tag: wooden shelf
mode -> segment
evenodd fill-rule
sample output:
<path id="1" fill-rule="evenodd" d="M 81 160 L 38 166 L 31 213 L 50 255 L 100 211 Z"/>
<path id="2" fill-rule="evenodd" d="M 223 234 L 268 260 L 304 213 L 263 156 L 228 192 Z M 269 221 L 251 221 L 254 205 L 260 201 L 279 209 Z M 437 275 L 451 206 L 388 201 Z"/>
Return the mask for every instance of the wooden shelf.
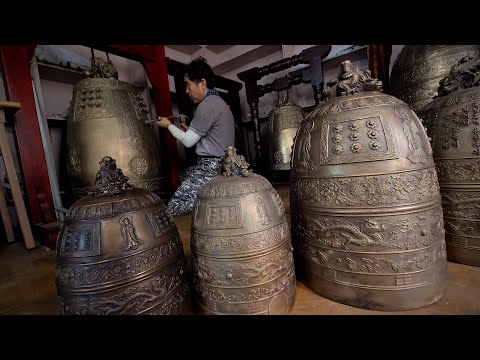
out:
<path id="1" fill-rule="evenodd" d="M 49 127 L 59 128 L 63 128 L 67 126 L 68 119 L 53 117 L 47 117 L 47 122 Z"/>
<path id="2" fill-rule="evenodd" d="M 40 78 L 42 79 L 64 83 L 66 83 L 74 85 L 79 81 L 87 77 L 82 71 L 64 68 L 60 66 L 39 62 L 38 63 L 38 69 Z"/>

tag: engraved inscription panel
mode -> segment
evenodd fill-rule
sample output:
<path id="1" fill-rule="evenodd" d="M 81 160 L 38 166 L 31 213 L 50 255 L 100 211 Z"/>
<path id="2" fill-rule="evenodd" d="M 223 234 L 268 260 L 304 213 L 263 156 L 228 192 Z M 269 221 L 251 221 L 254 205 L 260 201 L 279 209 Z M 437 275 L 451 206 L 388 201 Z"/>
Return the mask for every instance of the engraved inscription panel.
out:
<path id="1" fill-rule="evenodd" d="M 60 256 L 77 257 L 97 256 L 101 254 L 100 241 L 100 234 L 101 223 L 77 224 L 68 225 L 63 234 L 61 247 L 60 248 Z"/>
<path id="2" fill-rule="evenodd" d="M 241 228 L 244 226 L 243 213 L 242 213 L 240 201 L 228 201 L 230 202 L 212 203 L 207 205 L 206 214 L 206 228 L 213 230 L 224 229 L 237 228 Z"/>
<path id="3" fill-rule="evenodd" d="M 139 136 L 137 127 L 135 124 L 137 121 L 137 116 L 134 109 L 129 95 L 126 91 L 114 89 L 113 93 L 116 99 L 116 104 L 120 104 L 121 112 L 123 114 L 124 120 L 123 124 L 127 125 L 129 140 L 135 144 L 139 142 Z"/>
<path id="4" fill-rule="evenodd" d="M 166 209 L 158 209 L 155 211 L 147 211 L 146 213 L 150 223 L 152 227 L 156 238 L 160 237 L 162 235 L 171 230 L 173 224 L 173 220 L 170 215 Z"/>
<path id="5" fill-rule="evenodd" d="M 398 157 L 391 127 L 386 115 L 383 111 L 377 110 L 373 116 L 371 112 L 363 111 L 345 115 L 338 115 L 334 118 L 325 120 L 322 124 L 321 135 L 321 164 L 339 164 L 381 160 L 394 159 Z"/>

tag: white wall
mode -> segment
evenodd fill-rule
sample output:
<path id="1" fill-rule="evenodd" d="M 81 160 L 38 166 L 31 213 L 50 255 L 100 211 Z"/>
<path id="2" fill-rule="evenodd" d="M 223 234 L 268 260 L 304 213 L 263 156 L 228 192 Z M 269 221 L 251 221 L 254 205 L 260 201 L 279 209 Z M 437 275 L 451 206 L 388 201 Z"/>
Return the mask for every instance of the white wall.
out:
<path id="1" fill-rule="evenodd" d="M 50 117 L 54 114 L 62 114 L 67 115 L 70 104 L 72 97 L 74 85 L 72 84 L 57 82 L 44 79 L 40 79 L 40 82 L 44 99 L 46 117 Z"/>

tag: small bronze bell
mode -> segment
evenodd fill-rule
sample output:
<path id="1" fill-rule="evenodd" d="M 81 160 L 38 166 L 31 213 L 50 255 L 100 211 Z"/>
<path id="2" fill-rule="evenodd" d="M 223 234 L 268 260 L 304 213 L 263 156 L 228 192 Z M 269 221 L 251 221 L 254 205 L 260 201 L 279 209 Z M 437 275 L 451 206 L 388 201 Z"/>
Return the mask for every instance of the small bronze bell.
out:
<path id="1" fill-rule="evenodd" d="M 264 139 L 268 161 L 269 170 L 273 172 L 278 172 L 287 171 L 288 176 L 290 171 L 292 147 L 295 135 L 303 120 L 305 115 L 301 107 L 291 102 L 288 97 L 288 93 L 280 98 L 276 108 L 270 112 L 268 125 L 265 129 Z"/>
<path id="2" fill-rule="evenodd" d="M 194 204 L 192 221 L 191 242 L 194 291 L 200 314 L 287 314 L 294 306 L 295 287 L 295 277 L 290 232 L 283 204 L 278 194 L 264 177 L 251 173 L 243 156 L 238 156 L 234 147 L 228 146 L 222 165 L 222 173 L 211 180 L 202 187 Z"/>

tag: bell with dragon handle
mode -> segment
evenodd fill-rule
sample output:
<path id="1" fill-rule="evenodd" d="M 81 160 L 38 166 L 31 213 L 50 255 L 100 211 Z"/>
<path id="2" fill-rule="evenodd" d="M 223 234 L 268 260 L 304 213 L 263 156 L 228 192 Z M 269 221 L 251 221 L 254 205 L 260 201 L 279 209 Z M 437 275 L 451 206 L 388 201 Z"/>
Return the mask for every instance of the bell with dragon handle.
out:
<path id="1" fill-rule="evenodd" d="M 347 59 L 342 64 L 336 80 L 329 82 L 325 93 L 327 100 L 316 107 L 304 120 L 295 139 L 292 163 L 291 192 L 292 236 L 297 272 L 309 288 L 328 299 L 356 307 L 377 310 L 407 310 L 426 306 L 439 300 L 445 294 L 447 266 L 440 192 L 429 140 L 419 119 L 404 102 L 392 96 L 381 93 L 382 82 L 371 77 L 369 70 L 361 71 Z"/>
<path id="2" fill-rule="evenodd" d="M 406 102 L 415 113 L 421 118 L 423 118 L 421 114 L 426 105 L 432 101 L 433 97 L 437 95 L 437 89 L 440 80 L 448 74 L 452 66 L 465 56 L 480 54 L 480 45 L 406 45 L 400 52 L 392 67 L 390 79 L 391 93 L 394 96 Z"/>
<path id="3" fill-rule="evenodd" d="M 106 155 L 100 162 L 100 168 L 95 177 L 95 188 L 91 193 L 74 203 L 67 213 L 58 236 L 56 252 L 56 280 L 59 313 L 68 315 L 73 314 L 99 315 L 174 314 L 192 314 L 191 297 L 187 283 L 186 262 L 178 230 L 172 217 L 159 196 L 146 189 L 134 188 L 116 165 L 116 160 Z"/>
<path id="4" fill-rule="evenodd" d="M 191 245 L 194 293 L 199 314 L 286 314 L 293 308 L 296 284 L 290 232 L 282 200 L 269 181 L 257 174 L 252 173 L 244 157 L 236 154 L 236 148 L 228 145 L 221 169 L 223 173 L 210 180 L 201 188 L 193 207 L 191 234 Z"/>
<path id="5" fill-rule="evenodd" d="M 153 191 L 164 197 L 166 185 L 161 162 L 159 149 L 152 126 L 146 124 L 148 109 L 142 97 L 134 86 L 120 80 L 111 60 L 105 61 L 101 58 L 92 58 L 92 70 L 87 71 L 90 78 L 80 80 L 74 87 L 67 125 L 67 166 L 71 182 L 74 198 L 78 199 L 92 191 L 94 187 L 93 181 L 97 170 L 94 159 L 99 159 L 105 154 L 116 154 L 117 165 L 124 170 L 125 175 L 129 177 L 131 184 L 137 187 Z"/>
<path id="6" fill-rule="evenodd" d="M 439 82 L 438 95 L 425 109 L 423 117 L 427 125 L 428 133 L 432 139 L 434 157 L 440 185 L 446 234 L 447 256 L 449 261 L 480 267 L 480 113 L 480 55 L 475 56 L 466 56 L 453 66 L 449 74 Z"/>

